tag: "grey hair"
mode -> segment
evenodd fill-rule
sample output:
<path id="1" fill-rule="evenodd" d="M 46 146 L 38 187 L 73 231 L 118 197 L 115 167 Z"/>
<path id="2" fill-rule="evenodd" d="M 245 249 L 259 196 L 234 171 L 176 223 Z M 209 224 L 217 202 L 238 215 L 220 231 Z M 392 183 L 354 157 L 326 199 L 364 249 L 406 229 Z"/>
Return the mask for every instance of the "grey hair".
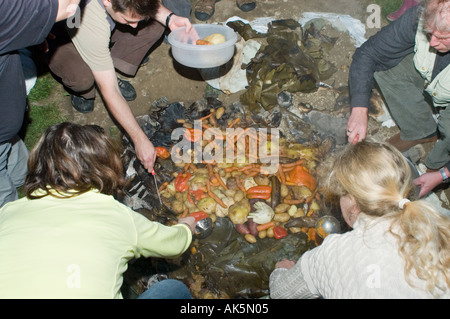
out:
<path id="1" fill-rule="evenodd" d="M 421 4 L 424 15 L 424 22 L 425 30 L 430 33 L 437 31 L 444 33 L 450 33 L 450 0 L 424 0 Z"/>

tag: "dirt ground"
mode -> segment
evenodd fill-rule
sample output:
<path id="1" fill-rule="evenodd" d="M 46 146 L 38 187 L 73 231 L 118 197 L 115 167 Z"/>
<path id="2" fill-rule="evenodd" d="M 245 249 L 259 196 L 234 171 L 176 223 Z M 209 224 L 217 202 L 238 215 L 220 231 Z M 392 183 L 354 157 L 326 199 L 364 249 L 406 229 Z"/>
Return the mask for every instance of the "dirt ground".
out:
<path id="1" fill-rule="evenodd" d="M 198 70 L 182 66 L 173 59 L 170 53 L 170 45 L 163 42 L 150 56 L 149 63 L 140 68 L 136 76 L 128 80 L 135 86 L 138 96 L 136 100 L 129 103 L 135 115 L 148 114 L 152 107 L 152 103 L 162 97 L 166 97 L 170 103 L 175 102 L 184 102 L 187 106 L 202 97 L 207 85 L 200 75 Z M 250 21 L 259 17 L 272 17 L 276 19 L 292 18 L 298 20 L 304 12 L 329 12 L 349 15 L 362 21 L 366 20 L 369 15 L 366 11 L 368 6 L 363 1 L 349 0 L 258 0 L 256 9 L 246 13 L 237 8 L 234 0 L 222 0 L 216 3 L 214 16 L 206 22 L 198 21 L 192 13 L 192 23 L 218 23 L 225 22 L 229 17 L 237 16 Z M 70 120 L 84 124 L 97 124 L 107 128 L 114 125 L 100 97 L 96 98 L 95 110 L 89 114 L 82 114 L 75 111 L 71 106 L 69 97 L 65 95 L 62 87 L 58 86 L 51 98 L 58 100 L 63 112 Z M 340 63 L 339 70 L 335 76 L 339 78 L 339 85 L 346 84 L 348 68 L 351 62 L 351 57 L 355 48 L 351 43 L 346 43 L 336 49 L 334 55 L 335 60 Z M 218 98 L 226 103 L 238 100 L 241 92 L 230 95 L 223 94 Z M 366 35 L 368 36 L 377 30 L 368 28 Z M 197 0 L 192 0 L 193 7 Z"/>
<path id="2" fill-rule="evenodd" d="M 140 68 L 136 76 L 128 79 L 134 86 L 137 92 L 137 99 L 129 103 L 135 116 L 151 113 L 152 109 L 152 104 L 163 97 L 170 103 L 181 101 L 186 107 L 203 97 L 207 84 L 200 75 L 199 70 L 182 66 L 172 58 L 169 44 L 163 42 L 151 53 L 149 62 Z M 361 21 L 366 27 L 365 39 L 378 32 L 379 28 L 370 28 L 366 22 L 371 14 L 368 10 L 368 6 L 373 3 L 369 0 L 257 0 L 257 5 L 254 10 L 246 13 L 241 11 L 232 0 L 221 0 L 215 4 L 215 14 L 206 22 L 198 21 L 192 12 L 192 23 L 223 23 L 229 18 L 235 16 L 251 21 L 261 17 L 270 17 L 276 19 L 285 19 L 290 18 L 299 20 L 305 12 L 322 12 L 348 15 Z M 329 54 L 329 59 L 337 68 L 337 72 L 329 79 L 324 82 L 333 89 L 321 89 L 314 93 L 303 94 L 299 93 L 294 95 L 294 103 L 307 103 L 317 110 L 332 109 L 336 102 L 338 95 L 334 89 L 347 86 L 348 80 L 348 72 L 355 46 L 349 35 L 328 27 L 331 36 L 337 36 L 338 40 Z M 116 132 L 115 124 L 104 105 L 102 99 L 97 95 L 94 112 L 87 114 L 82 114 L 75 111 L 70 103 L 70 99 L 60 84 L 52 92 L 50 99 L 60 105 L 62 113 L 71 121 L 83 124 L 97 124 L 103 126 L 108 132 Z M 399 131 L 396 127 L 388 128 L 381 126 L 381 123 L 371 119 L 368 134 L 380 140 L 385 140 Z M 239 100 L 240 95 L 244 92 L 238 92 L 233 94 L 220 94 L 217 98 L 227 105 Z M 437 193 L 444 205 L 448 208 L 447 191 Z M 431 145 L 425 145 L 424 149 L 418 148 L 422 159 Z M 388 22 L 381 17 L 381 27 Z M 197 0 L 191 0 L 193 7 Z"/>

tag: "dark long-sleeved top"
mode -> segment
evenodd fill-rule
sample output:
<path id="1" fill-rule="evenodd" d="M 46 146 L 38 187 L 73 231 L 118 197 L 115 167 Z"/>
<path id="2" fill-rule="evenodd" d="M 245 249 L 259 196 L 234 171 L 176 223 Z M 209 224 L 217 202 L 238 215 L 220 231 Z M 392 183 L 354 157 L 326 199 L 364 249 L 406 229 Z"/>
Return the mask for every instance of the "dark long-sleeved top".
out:
<path id="1" fill-rule="evenodd" d="M 373 76 L 374 72 L 386 70 L 395 66 L 406 56 L 414 52 L 416 36 L 420 14 L 420 6 L 415 6 L 409 10 L 397 20 L 382 28 L 378 33 L 371 37 L 359 48 L 355 52 L 350 69 L 349 81 L 349 85 L 351 96 L 351 107 L 368 107 L 370 95 L 374 82 Z M 450 62 L 450 53 L 437 54 L 433 71 L 433 78 L 446 67 Z"/>
<path id="2" fill-rule="evenodd" d="M 0 0 L 0 10 L 1 14 L 0 23 L 0 136 L 0 144 L 8 141 L 18 133 L 22 125 L 24 117 L 26 105 L 26 97 L 25 80 L 19 55 L 16 50 L 41 43 L 44 41 L 51 28 L 55 22 L 58 10 L 58 0 Z"/>

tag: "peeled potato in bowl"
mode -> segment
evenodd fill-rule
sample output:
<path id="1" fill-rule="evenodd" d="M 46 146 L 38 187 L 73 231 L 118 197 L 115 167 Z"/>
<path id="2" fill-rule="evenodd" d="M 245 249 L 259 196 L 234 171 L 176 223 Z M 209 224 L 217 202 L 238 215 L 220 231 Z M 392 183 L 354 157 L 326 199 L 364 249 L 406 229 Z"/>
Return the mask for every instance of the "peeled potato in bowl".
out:
<path id="1" fill-rule="evenodd" d="M 226 40 L 225 36 L 222 34 L 218 33 L 214 33 L 210 35 L 203 38 L 204 39 L 197 40 L 197 45 L 208 45 L 224 43 Z"/>

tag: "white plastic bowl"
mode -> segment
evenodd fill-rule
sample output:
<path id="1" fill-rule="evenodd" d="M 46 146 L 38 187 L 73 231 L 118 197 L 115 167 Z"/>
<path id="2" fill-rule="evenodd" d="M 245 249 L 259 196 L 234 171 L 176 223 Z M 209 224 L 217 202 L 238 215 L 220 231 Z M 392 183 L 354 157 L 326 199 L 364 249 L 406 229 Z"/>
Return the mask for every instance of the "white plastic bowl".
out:
<path id="1" fill-rule="evenodd" d="M 168 37 L 168 41 L 171 45 L 173 58 L 183 65 L 194 68 L 211 68 L 221 66 L 227 62 L 233 57 L 235 49 L 235 44 L 237 40 L 237 36 L 234 30 L 229 27 L 224 25 L 206 24 L 193 24 L 193 30 L 190 34 L 186 34 L 185 27 L 178 28 L 172 31 Z M 226 39 L 226 42 L 220 44 L 208 45 L 197 45 L 192 42 L 193 37 L 192 32 L 197 32 L 199 40 L 214 33 L 219 33 L 224 35 Z"/>

